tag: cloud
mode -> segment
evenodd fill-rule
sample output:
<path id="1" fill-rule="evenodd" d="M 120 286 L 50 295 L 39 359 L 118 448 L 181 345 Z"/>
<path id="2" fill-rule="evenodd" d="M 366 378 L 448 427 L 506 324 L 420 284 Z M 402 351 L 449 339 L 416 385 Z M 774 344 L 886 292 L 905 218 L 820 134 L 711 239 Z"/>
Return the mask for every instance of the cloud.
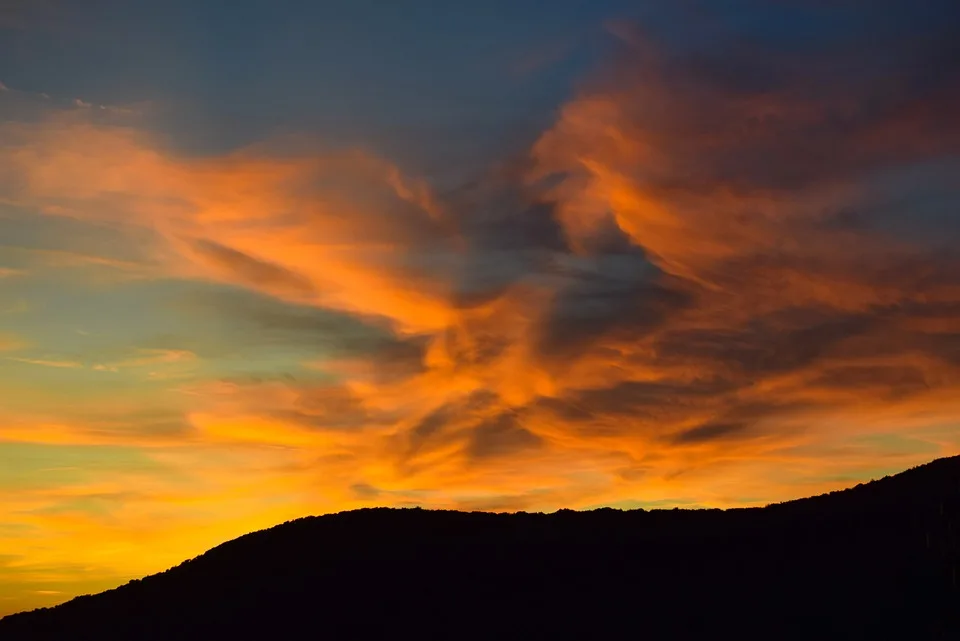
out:
<path id="1" fill-rule="evenodd" d="M 203 358 L 218 358 L 230 354 L 256 359 L 268 354 L 293 353 L 313 377 L 322 376 L 325 371 L 364 371 L 378 380 L 405 377 L 422 370 L 426 340 L 420 336 L 396 336 L 386 325 L 333 310 L 320 308 L 310 304 L 299 304 L 241 289 L 205 288 L 178 297 L 171 307 L 177 315 L 192 323 L 214 323 L 217 329 L 213 335 L 202 339 L 188 333 L 172 344 L 186 344 Z"/>
<path id="2" fill-rule="evenodd" d="M 444 298 L 445 283 L 434 282 L 430 275 L 457 262 L 455 242 L 425 193 L 388 165 L 359 153 L 332 154 L 328 157 L 258 157 L 247 151 L 226 159 L 179 159 L 166 157 L 142 134 L 128 127 L 101 127 L 73 117 L 60 117 L 42 124 L 17 123 L 5 125 L 0 135 L 10 142 L 10 151 L 0 161 L 10 178 L 8 188 L 16 201 L 29 206 L 46 206 L 48 212 L 118 226 L 138 225 L 156 233 L 155 256 L 169 272 L 184 277 L 204 277 L 256 287 L 265 293 L 359 314 L 383 316 L 407 330 L 414 331 L 445 325 L 449 307 Z M 123 156 L 128 161 L 118 165 L 110 159 Z M 419 254 L 406 251 L 411 248 L 430 249 Z"/>
<path id="3" fill-rule="evenodd" d="M 76 122 L 86 120 L 95 122 L 116 124 L 142 121 L 142 117 L 148 114 L 153 106 L 149 103 L 141 103 L 121 105 L 109 104 L 99 104 L 78 98 L 72 98 L 61 95 L 53 95 L 43 92 L 30 91 L 8 86 L 0 82 L 0 120 L 9 123 L 15 121 L 34 122 L 56 117 L 67 118 L 73 117 Z M 0 29 L 3 28 L 2 6 L 0 8 Z"/>
<path id="4" fill-rule="evenodd" d="M 148 278 L 156 275 L 155 270 L 148 264 L 78 251 L 55 249 L 47 249 L 32 247 L 20 247 L 4 246 L 3 249 L 8 251 L 12 250 L 22 254 L 32 263 L 42 267 L 66 268 L 87 267 L 106 268 L 112 270 L 118 275 L 127 279 L 133 279 Z M 26 270 L 12 270 L 11 277 L 26 274 Z M 52 215 L 57 215 L 57 211 L 50 211 Z"/>
<path id="5" fill-rule="evenodd" d="M 176 407 L 167 406 L 158 408 L 151 407 L 141 399 L 136 407 L 116 403 L 111 406 L 88 402 L 80 409 L 52 411 L 49 407 L 41 407 L 30 413 L 7 411 L 0 414 L 0 443 L 19 443 L 83 448 L 89 446 L 121 446 L 143 449 L 197 445 L 197 435 L 188 421 Z"/>
<path id="6" fill-rule="evenodd" d="M 730 438 L 743 433 L 747 426 L 739 423 L 708 423 L 682 431 L 673 437 L 673 442 L 680 444 L 694 444 L 719 439 Z"/>
<path id="7" fill-rule="evenodd" d="M 62 369 L 78 369 L 84 367 L 83 363 L 76 361 L 27 358 L 19 357 L 7 357 L 8 360 L 14 361 L 27 364 Z"/>
<path id="8" fill-rule="evenodd" d="M 142 348 L 134 350 L 132 357 L 111 361 L 86 363 L 79 360 L 66 360 L 62 359 L 18 357 L 8 356 L 7 360 L 31 365 L 63 369 L 81 369 L 88 368 L 94 371 L 103 372 L 119 372 L 132 369 L 149 367 L 156 370 L 164 366 L 182 366 L 190 363 L 196 359 L 196 355 L 188 350 L 180 350 Z M 9 338 L 5 343 L 0 340 L 0 345 L 5 345 L 7 352 L 28 347 L 27 343 Z M 155 370 L 152 375 L 160 375 Z"/>
<path id="9" fill-rule="evenodd" d="M 471 432 L 467 451 L 470 457 L 474 459 L 490 457 L 499 457 L 537 448 L 542 445 L 542 440 L 519 423 L 515 416 L 509 415 L 500 415 L 475 427 Z"/>
<path id="10" fill-rule="evenodd" d="M 375 479 L 353 479 L 388 491 L 417 478 L 473 477 L 457 466 L 528 457 L 543 463 L 577 457 L 614 478 L 628 478 L 627 469 L 649 466 L 650 451 L 710 446 L 702 464 L 816 438 L 794 424 L 828 415 L 849 422 L 870 400 L 893 413 L 940 399 L 957 385 L 951 324 L 957 319 L 957 259 L 877 229 L 863 195 L 873 175 L 952 154 L 959 142 L 942 134 L 955 98 L 939 76 L 918 84 L 919 60 L 936 58 L 940 41 L 888 73 L 839 78 L 816 53 L 767 51 L 760 45 L 721 42 L 711 55 L 678 51 L 634 33 L 611 66 L 562 109 L 554 126 L 540 137 L 521 176 L 508 172 L 445 195 L 368 153 L 332 151 L 306 155 L 260 146 L 209 159 L 179 157 L 137 129 L 72 117 L 4 125 L 9 150 L 1 159 L 13 197 L 50 215 L 68 215 L 121 229 L 134 226 L 151 233 L 154 274 L 220 282 L 258 292 L 259 300 L 214 296 L 202 304 L 232 318 L 225 338 L 311 350 L 308 367 L 330 380 L 241 381 L 197 392 L 195 407 L 226 440 L 232 415 L 268 440 L 274 423 L 296 430 L 296 443 L 328 442 L 316 434 L 354 430 L 365 435 L 364 455 L 395 471 Z M 653 467 L 665 475 L 688 463 L 665 454 Z M 838 70 L 859 60 L 853 49 L 838 51 Z M 893 79 L 906 93 L 900 98 L 882 92 L 882 81 Z"/>
<path id="11" fill-rule="evenodd" d="M 621 254 L 605 254 L 593 261 L 588 270 L 567 276 L 565 285 L 559 287 L 538 329 L 537 347 L 543 358 L 560 360 L 567 359 L 587 342 L 597 342 L 614 337 L 638 339 L 655 330 L 675 313 L 692 302 L 684 284 L 657 273 L 642 254 L 625 252 Z"/>
<path id="12" fill-rule="evenodd" d="M 215 268 L 225 272 L 228 279 L 260 289 L 285 293 L 297 297 L 309 297 L 313 292 L 313 286 L 309 279 L 280 266 L 256 259 L 239 251 L 205 239 L 200 239 L 194 242 L 194 248 L 202 258 Z"/>
<path id="13" fill-rule="evenodd" d="M 91 366 L 94 371 L 109 372 L 120 372 L 126 370 L 148 367 L 154 369 L 149 374 L 154 377 L 158 377 L 162 374 L 157 370 L 163 366 L 180 366 L 193 363 L 197 358 L 196 354 L 188 350 L 178 349 L 168 349 L 138 348 L 133 355 L 129 358 L 119 360 L 96 363 Z M 162 375 L 169 377 L 169 373 Z"/>

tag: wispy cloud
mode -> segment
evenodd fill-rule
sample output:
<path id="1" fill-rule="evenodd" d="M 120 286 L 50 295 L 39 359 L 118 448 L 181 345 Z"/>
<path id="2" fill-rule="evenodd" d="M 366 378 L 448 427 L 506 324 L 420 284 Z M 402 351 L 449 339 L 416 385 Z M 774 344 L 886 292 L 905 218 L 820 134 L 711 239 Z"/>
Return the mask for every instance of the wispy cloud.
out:
<path id="1" fill-rule="evenodd" d="M 93 364 L 91 368 L 96 371 L 115 372 L 131 369 L 169 365 L 181 365 L 193 362 L 197 359 L 197 355 L 188 350 L 154 349 L 141 348 L 136 350 L 136 354 L 130 358 Z"/>
<path id="2" fill-rule="evenodd" d="M 64 116 L 75 116 L 128 123 L 150 112 L 152 105 L 148 102 L 141 102 L 133 104 L 106 104 L 80 98 L 26 90 L 0 82 L 0 119 L 6 121 L 24 117 L 30 119 L 57 114 Z M 2 28 L 2 13 L 0 13 L 0 28 Z"/>
<path id="3" fill-rule="evenodd" d="M 119 372 L 144 368 L 158 369 L 167 366 L 171 367 L 189 365 L 195 362 L 197 357 L 194 353 L 187 350 L 155 349 L 136 349 L 131 357 L 117 360 L 111 360 L 100 362 L 93 360 L 88 364 L 78 360 L 19 357 L 8 356 L 6 360 L 32 365 L 66 369 L 81 369 L 86 368 L 99 372 Z M 0 338 L 0 351 L 10 351 L 22 349 L 29 344 L 12 337 Z M 156 372 L 150 372 L 155 376 L 160 374 Z"/>
<path id="4" fill-rule="evenodd" d="M 139 130 L 64 119 L 4 129 L 15 151 L 0 158 L 8 176 L 16 176 L 14 196 L 52 215 L 68 214 L 121 229 L 133 225 L 154 231 L 157 274 L 238 285 L 302 306 L 331 309 L 389 329 L 417 363 L 394 368 L 394 351 L 315 363 L 334 384 L 295 383 L 201 396 L 195 409 L 215 426 L 246 425 L 242 440 L 292 424 L 305 434 L 360 428 L 365 440 L 337 446 L 361 451 L 370 466 L 391 471 L 372 479 L 350 479 L 390 490 L 442 482 L 449 491 L 479 491 L 485 470 L 536 465 L 544 477 L 510 482 L 568 486 L 569 469 L 590 469 L 605 479 L 583 501 L 648 492 L 652 478 L 674 479 L 676 471 L 724 465 L 731 458 L 775 462 L 790 448 L 826 437 L 811 426 L 830 421 L 855 427 L 871 412 L 902 419 L 926 406 L 946 416 L 956 410 L 957 361 L 951 348 L 959 301 L 956 260 L 910 240 L 891 237 L 864 220 L 852 222 L 846 213 L 860 204 L 867 176 L 955 152 L 960 141 L 942 134 L 957 97 L 928 85 L 922 93 L 909 93 L 917 70 L 908 65 L 883 76 L 847 79 L 772 74 L 800 63 L 770 52 L 718 53 L 714 62 L 661 52 L 657 43 L 628 38 L 610 72 L 571 101 L 532 149 L 526 200 L 507 196 L 498 188 L 445 199 L 370 154 L 272 155 L 253 149 L 218 158 L 177 158 Z M 857 108 L 883 98 L 880 82 L 901 82 L 897 106 Z M 101 372 L 121 369 L 118 363 L 98 363 Z M 547 188 L 540 180 L 561 175 Z"/>
<path id="5" fill-rule="evenodd" d="M 156 268 L 149 263 L 121 259 L 113 257 L 62 249 L 51 249 L 5 245 L 0 244 L 0 250 L 24 256 L 31 263 L 41 267 L 57 268 L 97 267 L 111 269 L 116 275 L 127 279 L 150 278 L 157 275 Z M 0 278 L 26 275 L 29 271 L 22 269 L 10 269 L 7 274 L 0 272 Z M 43 212 L 52 215 L 68 216 L 69 212 L 59 208 L 54 208 Z"/>
<path id="6" fill-rule="evenodd" d="M 7 360 L 33 365 L 47 367 L 66 369 L 76 369 L 84 367 L 83 363 L 78 361 L 42 359 L 19 357 L 7 357 Z"/>

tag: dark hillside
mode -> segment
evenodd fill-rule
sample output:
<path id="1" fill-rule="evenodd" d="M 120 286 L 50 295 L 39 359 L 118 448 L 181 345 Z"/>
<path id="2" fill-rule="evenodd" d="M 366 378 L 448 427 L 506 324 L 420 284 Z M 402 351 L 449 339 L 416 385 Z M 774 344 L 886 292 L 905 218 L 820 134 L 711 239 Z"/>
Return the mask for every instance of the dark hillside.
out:
<path id="1" fill-rule="evenodd" d="M 593 639 L 960 639 L 960 595 L 957 560 L 960 523 L 960 458 L 955 456 L 844 491 L 756 509 L 558 512 L 553 514 L 502 514 L 376 509 L 305 518 L 238 538 L 165 572 L 99 595 L 78 598 L 55 608 L 0 619 L 0 638 L 5 641 L 61 639 L 251 639 L 280 638 Z"/>

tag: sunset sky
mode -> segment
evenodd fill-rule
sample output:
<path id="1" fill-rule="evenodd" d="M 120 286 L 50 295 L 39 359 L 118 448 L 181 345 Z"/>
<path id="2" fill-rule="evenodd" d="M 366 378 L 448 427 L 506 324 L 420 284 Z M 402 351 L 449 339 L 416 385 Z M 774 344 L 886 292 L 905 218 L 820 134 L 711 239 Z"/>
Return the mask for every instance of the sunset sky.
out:
<path id="1" fill-rule="evenodd" d="M 960 4 L 953 0 L 690 0 L 266 1 L 0 0 L 0 615 L 55 603 L 167 568 L 230 538 L 296 517 L 375 505 L 497 510 L 759 505 L 842 488 L 960 450 Z"/>

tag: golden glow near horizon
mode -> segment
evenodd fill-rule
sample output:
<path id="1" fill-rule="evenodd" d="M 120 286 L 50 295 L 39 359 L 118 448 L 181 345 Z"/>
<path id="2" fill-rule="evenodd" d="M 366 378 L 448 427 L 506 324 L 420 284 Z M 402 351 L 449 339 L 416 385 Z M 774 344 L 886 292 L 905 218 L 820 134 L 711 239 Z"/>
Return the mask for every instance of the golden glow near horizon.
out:
<path id="1" fill-rule="evenodd" d="M 9 118 L 0 128 L 0 349 L 0 614 L 60 601 L 167 568 L 229 538 L 300 516 L 377 505 L 532 511 L 562 508 L 756 505 L 833 490 L 956 452 L 960 441 L 960 257 L 918 238 L 836 216 L 872 207 L 869 173 L 957 152 L 957 138 L 939 128 L 950 105 L 923 97 L 895 112 L 864 115 L 855 127 L 837 128 L 831 119 L 856 107 L 858 87 L 823 87 L 816 102 L 803 85 L 754 93 L 697 81 L 702 70 L 672 66 L 641 48 L 627 51 L 609 78 L 580 91 L 532 146 L 522 170 L 469 193 L 446 194 L 372 150 L 293 152 L 282 140 L 218 155 L 180 153 L 146 125 L 138 109 L 38 108 L 41 117 Z"/>

